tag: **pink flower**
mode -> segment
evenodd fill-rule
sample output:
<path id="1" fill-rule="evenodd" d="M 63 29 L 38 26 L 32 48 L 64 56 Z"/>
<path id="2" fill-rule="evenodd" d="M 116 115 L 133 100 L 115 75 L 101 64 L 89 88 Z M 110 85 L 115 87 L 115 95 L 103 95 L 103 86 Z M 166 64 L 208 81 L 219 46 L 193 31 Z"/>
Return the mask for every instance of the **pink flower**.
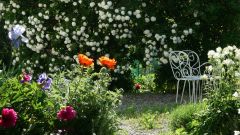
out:
<path id="1" fill-rule="evenodd" d="M 12 127 L 16 125 L 17 117 L 17 113 L 12 109 L 4 108 L 2 111 L 2 116 L 0 120 L 0 126 L 3 126 L 4 128 L 8 128 Z"/>
<path id="2" fill-rule="evenodd" d="M 72 108 L 74 107 L 69 106 L 65 106 L 67 107 L 63 107 L 57 114 L 57 118 L 60 120 L 67 121 L 74 119 L 76 116 L 76 111 Z"/>
<path id="3" fill-rule="evenodd" d="M 32 75 L 31 74 L 27 74 L 24 70 L 23 73 L 22 73 L 20 82 L 23 83 L 30 82 L 32 79 Z"/>
<path id="4" fill-rule="evenodd" d="M 31 75 L 25 74 L 23 77 L 24 81 L 27 82 L 31 81 L 32 77 Z"/>

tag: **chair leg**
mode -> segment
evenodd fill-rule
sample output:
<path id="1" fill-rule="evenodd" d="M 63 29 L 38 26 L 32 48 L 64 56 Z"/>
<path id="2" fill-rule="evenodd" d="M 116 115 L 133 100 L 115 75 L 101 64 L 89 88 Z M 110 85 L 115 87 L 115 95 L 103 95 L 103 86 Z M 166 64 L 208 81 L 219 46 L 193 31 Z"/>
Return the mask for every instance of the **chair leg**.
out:
<path id="1" fill-rule="evenodd" d="M 180 80 L 178 80 L 177 83 L 177 89 L 176 98 L 176 102 L 177 104 L 178 96 L 179 84 Z"/>
<path id="2" fill-rule="evenodd" d="M 184 86 L 183 87 L 181 99 L 180 103 L 182 103 L 183 98 L 184 94 L 185 87 L 186 83 L 186 79 L 184 82 Z"/>
<path id="3" fill-rule="evenodd" d="M 188 79 L 189 89 L 189 96 L 190 102 L 192 102 L 191 89 L 191 84 L 189 83 L 191 83 Z"/>
<path id="4" fill-rule="evenodd" d="M 200 82 L 201 84 L 200 80 L 197 81 L 197 86 L 198 96 L 198 100 L 200 103 L 201 99 L 201 87 Z"/>
<path id="5" fill-rule="evenodd" d="M 196 82 L 196 99 L 198 102 L 198 97 L 200 102 L 200 81 L 198 79 Z"/>
<path id="6" fill-rule="evenodd" d="M 192 81 L 193 87 L 192 91 L 194 92 L 192 92 L 193 102 L 196 103 L 196 98 L 195 85 L 195 81 Z"/>

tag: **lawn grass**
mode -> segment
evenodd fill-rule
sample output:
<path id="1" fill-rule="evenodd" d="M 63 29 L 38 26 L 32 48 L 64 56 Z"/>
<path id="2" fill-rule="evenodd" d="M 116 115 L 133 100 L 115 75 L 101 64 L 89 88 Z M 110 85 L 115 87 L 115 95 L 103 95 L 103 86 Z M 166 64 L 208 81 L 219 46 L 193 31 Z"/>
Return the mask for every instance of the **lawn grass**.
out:
<path id="1" fill-rule="evenodd" d="M 124 109 L 118 110 L 118 114 L 120 121 L 126 125 L 128 125 L 132 128 L 135 128 L 137 131 L 147 133 L 149 132 L 149 134 L 154 132 L 154 134 L 166 135 L 170 135 L 172 134 L 169 127 L 170 113 L 179 105 L 175 104 L 156 105 L 152 105 L 137 107 L 136 105 L 132 104 L 129 105 L 129 106 Z M 117 134 L 122 135 L 128 135 L 128 131 L 127 131 L 124 129 L 123 129 Z"/>
<path id="2" fill-rule="evenodd" d="M 152 105 L 153 104 L 138 106 L 133 103 L 131 103 L 126 107 L 118 110 L 118 114 L 121 124 L 124 123 L 126 128 L 128 125 L 130 128 L 135 130 L 139 133 L 149 134 L 160 135 L 177 135 L 173 129 L 171 124 L 172 124 L 171 120 L 173 120 L 174 116 L 184 116 L 184 118 L 186 118 L 190 117 L 190 114 L 188 114 L 189 111 L 192 112 L 191 110 L 196 110 L 194 109 L 203 108 L 201 107 L 205 105 L 203 103 L 193 104 L 181 104 L 181 105 L 173 103 L 170 104 Z M 127 130 L 126 129 L 122 129 L 118 135 L 127 135 L 129 134 Z"/>

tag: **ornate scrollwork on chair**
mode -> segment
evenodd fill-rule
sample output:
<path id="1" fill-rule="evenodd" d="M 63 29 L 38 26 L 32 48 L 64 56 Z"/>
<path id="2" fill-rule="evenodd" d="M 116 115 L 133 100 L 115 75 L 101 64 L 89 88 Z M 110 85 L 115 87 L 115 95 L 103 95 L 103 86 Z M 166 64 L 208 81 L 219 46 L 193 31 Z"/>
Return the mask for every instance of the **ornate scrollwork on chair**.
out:
<path id="1" fill-rule="evenodd" d="M 180 81 L 184 81 L 183 89 L 182 91 L 181 102 L 182 102 L 184 94 L 185 86 L 187 81 L 189 85 L 189 95 L 190 101 L 196 102 L 199 94 L 200 100 L 202 96 L 201 86 L 200 88 L 201 73 L 201 69 L 202 65 L 200 65 L 200 61 L 199 57 L 194 51 L 188 50 L 184 50 L 182 51 L 171 51 L 169 56 L 169 60 L 174 77 L 177 79 L 177 85 L 176 102 L 178 102 L 179 86 Z M 192 91 L 191 89 L 192 87 Z"/>

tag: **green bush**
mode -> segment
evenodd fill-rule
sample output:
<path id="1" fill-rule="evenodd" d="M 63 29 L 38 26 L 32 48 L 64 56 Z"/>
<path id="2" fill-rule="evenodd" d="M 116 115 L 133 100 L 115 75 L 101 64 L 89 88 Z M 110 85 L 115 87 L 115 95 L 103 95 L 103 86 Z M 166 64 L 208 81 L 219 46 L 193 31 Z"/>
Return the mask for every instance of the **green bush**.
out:
<path id="1" fill-rule="evenodd" d="M 171 112 L 170 117 L 171 121 L 170 123 L 172 130 L 177 131 L 179 132 L 181 128 L 181 131 L 184 130 L 184 132 L 189 132 L 193 128 L 192 126 L 192 122 L 193 122 L 196 115 L 206 109 L 206 104 L 204 103 L 199 103 L 197 104 L 192 104 L 182 105 L 177 108 L 173 111 Z"/>
<path id="2" fill-rule="evenodd" d="M 91 68 L 87 69 L 77 66 L 70 70 L 50 75 L 53 79 L 53 83 L 50 90 L 42 90 L 37 83 L 33 81 L 30 83 L 20 83 L 20 81 L 17 77 L 11 78 L 4 82 L 0 89 L 0 111 L 4 108 L 13 108 L 17 113 L 18 117 L 16 126 L 11 128 L 6 128 L 0 127 L 0 134 L 48 134 L 53 133 L 74 134 L 74 135 L 79 134 L 90 135 L 94 134 L 101 135 L 110 135 L 115 133 L 118 129 L 118 123 L 116 118 L 117 116 L 115 110 L 119 104 L 121 95 L 119 91 L 109 91 L 108 88 L 111 80 L 107 68 L 102 68 L 99 73 L 94 72 Z M 65 106 L 71 106 L 76 112 L 76 117 L 72 120 L 66 121 L 58 119 L 57 114 Z"/>
<path id="3" fill-rule="evenodd" d="M 240 63 L 239 60 L 239 53 L 240 49 L 235 46 L 229 46 L 224 48 L 218 47 L 215 51 L 211 50 L 208 54 L 209 62 L 213 65 L 209 67 L 208 66 L 208 70 L 212 72 L 212 77 L 210 80 L 214 79 L 213 83 L 215 87 L 212 87 L 211 83 L 208 83 L 207 87 L 211 89 L 207 89 L 207 103 L 208 107 L 204 112 L 200 113 L 196 119 L 200 124 L 196 126 L 193 132 L 197 134 L 202 134 L 206 133 L 215 135 L 228 134 L 233 134 L 233 131 L 240 129 L 240 116 L 237 109 L 240 108 L 240 100 L 239 96 L 234 97 L 234 93 L 239 93 L 239 68 Z"/>
<path id="4" fill-rule="evenodd" d="M 57 111 L 63 106 L 71 106 L 75 109 L 77 113 L 77 119 L 71 122 L 61 122 L 55 119 L 56 129 L 71 129 L 66 133 L 71 134 L 79 134 L 90 135 L 94 134 L 101 135 L 109 135 L 114 134 L 114 132 L 118 130 L 118 127 L 116 118 L 117 116 L 115 110 L 118 106 L 120 102 L 120 95 L 119 91 L 109 91 L 108 89 L 111 79 L 106 68 L 102 68 L 99 73 L 94 73 L 91 68 L 85 69 L 79 67 L 75 67 L 70 71 L 59 73 L 54 75 L 54 81 L 52 90 L 48 94 L 48 98 L 53 104 L 53 110 Z"/>

